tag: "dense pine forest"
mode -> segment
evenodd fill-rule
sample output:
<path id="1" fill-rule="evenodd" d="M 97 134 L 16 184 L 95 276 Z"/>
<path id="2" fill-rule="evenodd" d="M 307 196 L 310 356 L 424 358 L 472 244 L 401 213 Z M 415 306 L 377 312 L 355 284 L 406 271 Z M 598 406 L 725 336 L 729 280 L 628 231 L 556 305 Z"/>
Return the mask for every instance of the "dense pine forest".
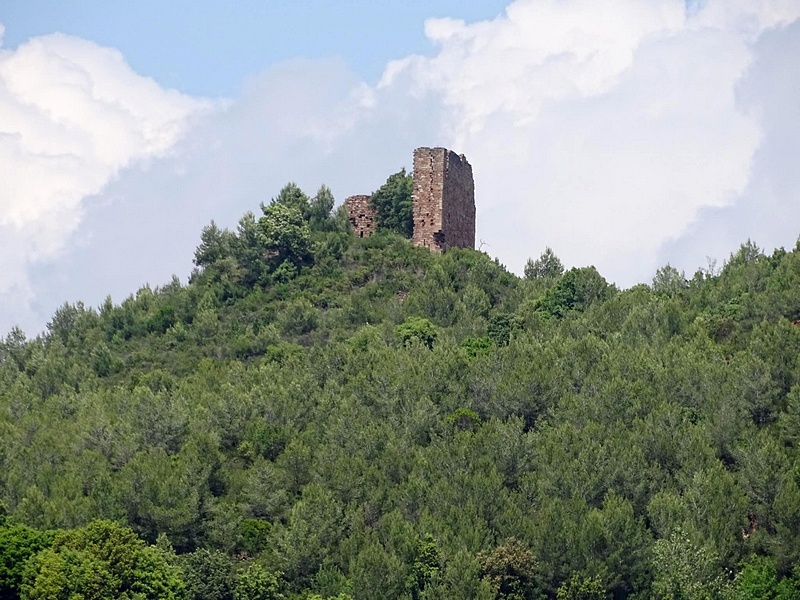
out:
<path id="1" fill-rule="evenodd" d="M 364 240 L 351 235 L 346 216 L 324 186 L 311 198 L 292 184 L 231 231 L 210 224 L 201 235 L 190 280 L 141 290 L 118 305 L 109 299 L 97 309 L 65 303 L 35 340 L 14 329 L 0 342 L 0 598 L 36 600 L 145 599 L 227 600 L 312 599 L 793 599 L 800 595 L 800 246 L 766 255 L 749 240 L 723 263 L 686 276 L 667 265 L 649 283 L 620 291 L 592 267 L 565 269 L 549 248 L 518 277 L 480 251 L 455 249 L 438 256 L 407 241 L 408 177 L 401 171 L 378 194 L 385 227 Z"/>

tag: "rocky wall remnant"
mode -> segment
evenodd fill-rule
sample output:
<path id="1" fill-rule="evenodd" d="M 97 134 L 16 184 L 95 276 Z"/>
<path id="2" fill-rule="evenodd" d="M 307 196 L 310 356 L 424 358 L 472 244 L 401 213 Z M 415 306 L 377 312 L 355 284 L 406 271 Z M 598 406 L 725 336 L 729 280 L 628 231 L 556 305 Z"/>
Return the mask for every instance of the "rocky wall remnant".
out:
<path id="1" fill-rule="evenodd" d="M 442 252 L 450 247 L 462 247 L 475 248 L 475 219 L 474 184 L 471 166 L 463 155 L 458 155 L 444 148 L 431 148 L 423 147 L 415 149 L 413 159 L 413 203 L 414 229 L 412 241 L 414 245 L 426 247 L 435 252 Z"/>
<path id="2" fill-rule="evenodd" d="M 355 235 L 359 237 L 368 237 L 376 231 L 377 225 L 375 212 L 370 203 L 371 195 L 357 195 L 348 197 L 344 202 Z"/>

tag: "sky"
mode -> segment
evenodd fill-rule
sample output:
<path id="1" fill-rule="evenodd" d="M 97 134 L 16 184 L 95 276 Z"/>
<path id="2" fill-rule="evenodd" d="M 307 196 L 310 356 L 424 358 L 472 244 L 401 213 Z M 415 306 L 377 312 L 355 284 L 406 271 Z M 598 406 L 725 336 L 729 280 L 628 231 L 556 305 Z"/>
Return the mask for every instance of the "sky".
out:
<path id="1" fill-rule="evenodd" d="M 766 250 L 795 247 L 800 231 L 800 168 L 800 3 L 796 0 L 629 0 L 433 0 L 392 3 L 369 0 L 276 0 L 269 2 L 182 1 L 6 0 L 0 11 L 0 335 L 17 325 L 31 336 L 43 331 L 55 310 L 66 302 L 98 307 L 109 294 L 117 304 L 144 285 L 163 286 L 174 276 L 186 282 L 202 228 L 212 220 L 229 229 L 292 180 L 312 196 L 322 183 L 331 187 L 338 202 L 350 195 L 371 192 L 402 167 L 410 168 L 415 146 L 444 146 L 467 156 L 475 175 L 478 245 L 516 273 L 549 246 L 568 267 L 593 265 L 620 288 L 650 282 L 657 269 L 669 263 L 688 274 L 724 260 L 749 238 Z"/>

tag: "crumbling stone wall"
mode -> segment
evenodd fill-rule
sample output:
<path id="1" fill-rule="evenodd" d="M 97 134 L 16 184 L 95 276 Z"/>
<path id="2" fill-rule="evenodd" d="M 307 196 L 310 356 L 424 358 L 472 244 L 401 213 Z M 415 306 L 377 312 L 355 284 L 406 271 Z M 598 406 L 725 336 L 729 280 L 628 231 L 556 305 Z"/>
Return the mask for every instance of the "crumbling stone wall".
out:
<path id="1" fill-rule="evenodd" d="M 377 227 L 376 215 L 370 203 L 371 195 L 356 195 L 347 198 L 344 203 L 348 212 L 348 217 L 353 228 L 354 234 L 358 237 L 369 237 L 376 231 Z"/>
<path id="2" fill-rule="evenodd" d="M 413 206 L 414 228 L 412 241 L 414 245 L 426 247 L 435 252 L 442 252 L 450 247 L 462 247 L 475 248 L 475 220 L 474 183 L 471 166 L 464 157 L 444 148 L 431 148 L 423 147 L 415 149 L 413 159 Z"/>

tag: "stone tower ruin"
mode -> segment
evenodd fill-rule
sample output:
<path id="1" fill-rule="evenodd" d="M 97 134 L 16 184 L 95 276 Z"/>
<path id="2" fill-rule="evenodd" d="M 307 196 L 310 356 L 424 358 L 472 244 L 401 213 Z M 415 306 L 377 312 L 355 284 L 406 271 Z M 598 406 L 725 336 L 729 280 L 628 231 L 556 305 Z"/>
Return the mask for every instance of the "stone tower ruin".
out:
<path id="1" fill-rule="evenodd" d="M 428 248 L 434 252 L 440 253 L 450 247 L 462 247 L 475 248 L 475 226 L 476 212 L 474 198 L 474 184 L 471 166 L 464 157 L 444 148 L 431 148 L 423 147 L 415 149 L 413 157 L 413 211 L 414 225 L 412 241 L 414 245 Z"/>
<path id="2" fill-rule="evenodd" d="M 422 147 L 415 150 L 413 156 L 413 191 L 412 195 L 413 223 L 412 243 L 416 246 L 426 247 L 433 252 L 440 253 L 451 247 L 461 247 L 474 248 L 476 215 L 472 169 L 465 157 L 444 148 L 432 148 Z M 345 204 L 355 235 L 361 237 L 368 237 L 377 230 L 377 220 L 368 195 L 360 195 L 347 198 Z"/>

